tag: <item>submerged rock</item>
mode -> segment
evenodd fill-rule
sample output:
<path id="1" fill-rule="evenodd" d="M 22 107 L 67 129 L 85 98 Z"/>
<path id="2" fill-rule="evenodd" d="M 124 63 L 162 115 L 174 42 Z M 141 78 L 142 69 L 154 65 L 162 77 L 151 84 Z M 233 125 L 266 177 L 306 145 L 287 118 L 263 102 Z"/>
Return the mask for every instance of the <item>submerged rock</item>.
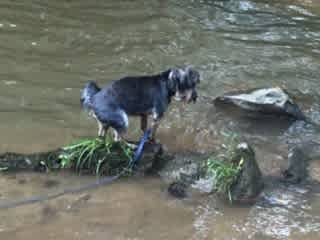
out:
<path id="1" fill-rule="evenodd" d="M 168 193 L 173 197 L 181 199 L 187 197 L 188 187 L 200 178 L 201 173 L 203 161 L 206 159 L 203 155 L 195 153 L 189 153 L 187 154 L 177 154 L 169 160 L 160 168 L 158 168 L 158 173 L 165 182 L 169 183 L 168 189 Z"/>
<path id="2" fill-rule="evenodd" d="M 201 171 L 201 166 L 205 157 L 200 154 L 192 153 L 184 154 L 177 154 L 161 168 L 158 172 L 159 174 L 165 181 L 170 183 L 175 182 L 181 182 L 188 186 L 200 177 Z"/>
<path id="3" fill-rule="evenodd" d="M 282 138 L 284 142 L 288 145 L 288 165 L 286 169 L 282 173 L 285 181 L 291 183 L 298 183 L 304 180 L 315 180 L 314 175 L 309 173 L 317 172 L 317 169 L 312 169 L 318 165 L 313 163 L 320 159 L 320 130 L 319 126 L 309 123 L 302 121 L 297 121 L 292 124 L 290 128 L 287 130 Z"/>
<path id="4" fill-rule="evenodd" d="M 288 130 L 287 130 L 282 138 L 284 143 L 288 144 L 288 145 L 290 149 L 296 148 L 300 148 L 308 158 L 312 160 L 320 158 L 320 130 L 319 126 L 309 123 L 303 122 L 305 121 L 296 121 L 296 122 L 292 124 Z"/>
<path id="5" fill-rule="evenodd" d="M 169 185 L 168 190 L 169 194 L 173 196 L 174 197 L 181 199 L 186 197 L 187 195 L 186 189 L 187 191 L 187 185 L 185 183 L 181 182 L 177 181 L 179 182 L 174 182 Z"/>
<path id="6" fill-rule="evenodd" d="M 231 104 L 236 106 L 244 110 L 254 112 L 268 114 L 281 115 L 290 117 L 299 120 L 305 120 L 306 118 L 302 112 L 299 107 L 288 95 L 285 91 L 278 87 L 273 88 L 267 88 L 251 90 L 245 91 L 246 92 L 231 94 L 233 93 L 228 94 L 218 97 L 214 100 L 215 105 L 219 106 L 219 104 Z"/>
<path id="7" fill-rule="evenodd" d="M 205 193 L 210 193 L 214 191 L 215 187 L 215 180 L 213 176 L 208 176 L 204 178 L 201 178 L 198 180 L 193 184 L 192 185 L 193 188 L 197 189 L 202 192 Z"/>
<path id="8" fill-rule="evenodd" d="M 246 143 L 240 143 L 237 147 L 235 157 L 231 160 L 237 164 L 241 161 L 243 161 L 242 167 L 238 177 L 235 183 L 231 187 L 231 196 L 233 201 L 250 202 L 256 199 L 256 198 L 262 190 L 264 185 L 262 178 L 262 174 L 256 161 L 254 150 Z"/>

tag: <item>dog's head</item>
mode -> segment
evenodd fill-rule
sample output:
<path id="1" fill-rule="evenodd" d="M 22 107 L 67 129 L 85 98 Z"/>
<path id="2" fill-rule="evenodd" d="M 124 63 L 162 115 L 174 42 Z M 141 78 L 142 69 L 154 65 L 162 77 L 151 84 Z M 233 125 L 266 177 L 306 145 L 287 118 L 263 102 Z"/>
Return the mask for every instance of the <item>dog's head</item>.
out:
<path id="1" fill-rule="evenodd" d="M 95 94 L 101 90 L 94 81 L 89 81 L 88 84 L 87 82 L 81 92 L 80 101 L 82 107 L 86 110 L 90 110 L 91 106 L 91 99 Z"/>
<path id="2" fill-rule="evenodd" d="M 174 95 L 175 100 L 179 101 L 183 101 L 187 103 L 194 102 L 196 102 L 198 95 L 197 96 L 196 85 L 201 82 L 200 81 L 200 73 L 189 66 L 188 66 L 184 68 L 182 68 L 172 69 L 169 74 L 168 77 L 168 87 L 170 90 Z"/>

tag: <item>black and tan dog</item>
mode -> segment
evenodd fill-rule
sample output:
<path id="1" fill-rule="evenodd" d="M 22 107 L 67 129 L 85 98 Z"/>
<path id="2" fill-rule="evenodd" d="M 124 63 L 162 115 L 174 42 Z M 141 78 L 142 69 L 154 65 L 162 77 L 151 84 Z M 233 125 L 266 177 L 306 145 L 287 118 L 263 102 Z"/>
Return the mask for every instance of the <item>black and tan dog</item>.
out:
<path id="1" fill-rule="evenodd" d="M 113 128 L 115 133 L 115 140 L 120 140 L 120 136 L 125 133 L 129 125 L 128 116 L 141 116 L 141 128 L 144 132 L 147 128 L 148 122 L 148 116 L 152 115 L 152 133 L 151 140 L 154 140 L 159 123 L 170 103 L 172 98 L 188 103 L 196 101 L 197 97 L 196 86 L 200 81 L 200 76 L 198 72 L 190 67 L 170 69 L 157 75 L 149 76 L 143 76 L 125 77 L 115 81 L 101 90 L 94 81 L 89 81 L 85 86 L 81 94 L 81 105 L 97 120 L 99 129 L 98 136 L 104 136 L 109 127 Z"/>

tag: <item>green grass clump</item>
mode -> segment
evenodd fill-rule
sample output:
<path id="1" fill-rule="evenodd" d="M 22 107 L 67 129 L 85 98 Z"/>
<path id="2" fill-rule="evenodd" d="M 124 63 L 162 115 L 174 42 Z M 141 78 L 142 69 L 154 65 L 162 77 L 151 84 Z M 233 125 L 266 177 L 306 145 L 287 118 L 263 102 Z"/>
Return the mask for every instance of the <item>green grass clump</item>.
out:
<path id="1" fill-rule="evenodd" d="M 213 177 L 214 190 L 222 194 L 226 194 L 228 197 L 230 202 L 232 202 L 232 198 L 231 189 L 232 185 L 236 182 L 243 165 L 245 159 L 241 158 L 238 162 L 233 161 L 236 156 L 236 147 L 239 143 L 238 136 L 234 134 L 228 134 L 224 133 L 225 141 L 219 154 L 210 157 L 206 162 L 206 168 L 207 176 Z"/>
<path id="2" fill-rule="evenodd" d="M 123 142 L 116 142 L 110 139 L 93 138 L 95 139 L 84 139 L 77 142 L 69 145 L 63 148 L 61 153 L 59 156 L 59 164 L 61 168 L 74 168 L 78 173 L 85 172 L 94 173 L 97 175 L 114 175 L 119 173 L 129 166 L 130 163 L 133 156 L 133 149 L 127 144 Z"/>
<path id="3" fill-rule="evenodd" d="M 235 183 L 241 170 L 242 165 L 244 160 L 242 158 L 241 160 L 238 165 L 237 165 L 220 160 L 212 158 L 207 159 L 207 173 L 208 175 L 213 177 L 215 191 L 216 190 L 218 193 L 227 194 L 230 201 L 231 203 L 232 201 L 231 186 Z"/>

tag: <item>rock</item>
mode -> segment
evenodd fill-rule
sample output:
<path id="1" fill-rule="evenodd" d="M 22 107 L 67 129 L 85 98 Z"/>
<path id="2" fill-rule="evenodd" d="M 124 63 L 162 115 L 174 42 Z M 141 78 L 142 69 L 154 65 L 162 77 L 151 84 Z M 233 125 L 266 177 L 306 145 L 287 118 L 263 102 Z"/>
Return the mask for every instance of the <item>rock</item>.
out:
<path id="1" fill-rule="evenodd" d="M 299 107 L 288 95 L 285 91 L 278 87 L 273 88 L 267 88 L 251 90 L 246 91 L 241 93 L 229 94 L 218 97 L 214 100 L 215 105 L 218 106 L 221 104 L 231 104 L 236 106 L 244 110 L 252 112 L 260 113 L 277 115 L 281 115 L 293 118 L 297 120 L 305 120 L 306 118 L 302 112 Z"/>
<path id="2" fill-rule="evenodd" d="M 174 154 L 169 161 L 166 157 L 166 162 L 162 166 L 162 168 L 158 169 L 158 173 L 164 181 L 170 183 L 168 189 L 168 193 L 172 196 L 179 199 L 187 197 L 187 191 L 190 185 L 191 185 L 198 181 L 198 180 L 202 174 L 203 164 L 207 157 L 202 154 L 196 153 L 187 153 L 183 154 Z"/>
<path id="3" fill-rule="evenodd" d="M 318 158 L 317 161 L 311 161 L 308 165 L 308 173 L 310 178 L 314 181 L 320 182 L 320 162 Z"/>
<path id="4" fill-rule="evenodd" d="M 10 153 L 11 152 L 4 153 L 0 155 L 0 169 L 2 169 L 2 171 L 9 171 L 7 172 L 16 171 L 47 171 L 46 167 L 50 167 L 50 169 L 54 169 L 58 168 L 56 161 L 61 151 L 60 149 L 56 149 L 51 151 L 45 152 L 28 154 Z M 50 163 L 50 166 L 46 166 L 46 163 Z"/>
<path id="5" fill-rule="evenodd" d="M 317 166 L 312 163 L 320 159 L 320 131 L 319 126 L 301 121 L 295 121 L 285 133 L 283 137 L 283 141 L 287 144 L 289 149 L 288 158 L 288 164 L 287 169 L 282 172 L 285 181 L 291 183 L 298 183 L 308 178 L 315 179 L 312 175 L 313 170 L 312 166 Z"/>
<path id="6" fill-rule="evenodd" d="M 221 159 L 222 162 L 226 160 L 225 164 L 227 170 L 232 165 L 235 171 L 239 166 L 240 170 L 239 171 L 228 187 L 226 186 L 219 187 L 221 183 L 217 183 L 216 174 L 220 174 L 224 175 L 223 171 L 228 171 L 226 170 L 221 170 L 221 173 L 217 172 L 214 174 L 206 172 L 204 177 L 201 173 L 201 178 L 197 179 L 192 185 L 192 187 L 206 193 L 211 193 L 216 191 L 217 194 L 224 199 L 232 200 L 232 202 L 245 203 L 251 203 L 255 202 L 258 196 L 263 189 L 264 185 L 262 174 L 256 160 L 254 150 L 247 143 L 243 142 L 228 150 L 233 152 L 231 156 L 226 159 L 225 160 Z M 230 180 L 229 176 L 219 181 L 226 181 L 227 184 Z M 223 164 L 217 168 L 223 169 Z"/>
<path id="7" fill-rule="evenodd" d="M 320 157 L 320 128 L 317 126 L 313 124 L 307 123 L 303 121 L 296 121 L 296 122 L 292 124 L 288 130 L 285 133 L 283 137 L 283 141 L 287 144 L 289 145 L 289 149 L 298 148 L 296 147 L 300 148 L 309 159 L 319 159 Z"/>
<path id="8" fill-rule="evenodd" d="M 137 169 L 141 172 L 147 172 L 155 168 L 155 164 L 158 164 L 158 162 L 166 162 L 169 157 L 166 153 L 161 144 L 157 143 L 154 144 L 150 143 L 146 143 L 144 147 L 144 150 L 141 158 L 137 164 Z"/>
<path id="9" fill-rule="evenodd" d="M 214 191 L 215 186 L 214 181 L 214 177 L 212 176 L 208 176 L 204 178 L 201 178 L 198 180 L 193 184 L 192 185 L 193 188 L 197 189 L 201 192 L 206 193 L 210 193 Z"/>
<path id="10" fill-rule="evenodd" d="M 307 176 L 307 168 L 309 159 L 302 149 L 299 147 L 294 147 L 289 150 L 288 159 L 288 166 L 286 170 L 282 173 L 284 177 L 285 181 L 296 184 L 297 183 L 299 183 L 304 180 Z"/>
<path id="11" fill-rule="evenodd" d="M 168 190 L 169 194 L 176 198 L 177 198 L 181 199 L 186 197 L 187 195 L 186 188 L 187 190 L 187 185 L 185 183 L 181 182 L 177 181 L 179 182 L 174 182 L 169 185 Z"/>
<path id="12" fill-rule="evenodd" d="M 181 182 L 187 185 L 191 185 L 194 181 L 198 179 L 201 173 L 201 167 L 202 161 L 206 158 L 199 154 L 195 154 L 189 153 L 187 154 L 176 154 L 171 160 L 167 162 L 163 168 L 159 170 L 159 175 L 167 182 Z"/>
<path id="13" fill-rule="evenodd" d="M 255 158 L 255 154 L 253 149 L 246 143 L 240 143 L 237 147 L 235 156 L 231 161 L 237 164 L 243 159 L 243 164 L 239 175 L 235 183 L 231 187 L 231 196 L 233 201 L 244 202 L 250 202 L 256 199 L 256 198 L 262 190 L 264 185 L 263 183 L 262 176 L 261 172 Z"/>

